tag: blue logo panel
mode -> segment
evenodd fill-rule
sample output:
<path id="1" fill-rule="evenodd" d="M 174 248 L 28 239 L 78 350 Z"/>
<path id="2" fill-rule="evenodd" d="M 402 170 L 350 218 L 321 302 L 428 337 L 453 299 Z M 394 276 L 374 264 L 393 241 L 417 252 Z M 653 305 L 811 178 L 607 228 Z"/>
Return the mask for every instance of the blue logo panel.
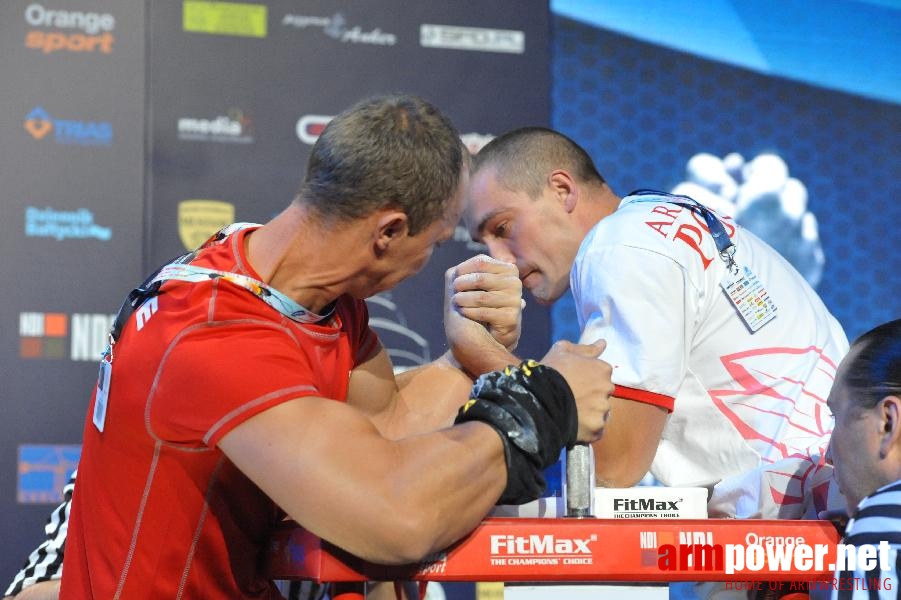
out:
<path id="1" fill-rule="evenodd" d="M 62 489 L 76 467 L 81 453 L 81 445 L 19 445 L 18 464 L 17 502 L 21 504 L 59 504 L 62 500 Z"/>

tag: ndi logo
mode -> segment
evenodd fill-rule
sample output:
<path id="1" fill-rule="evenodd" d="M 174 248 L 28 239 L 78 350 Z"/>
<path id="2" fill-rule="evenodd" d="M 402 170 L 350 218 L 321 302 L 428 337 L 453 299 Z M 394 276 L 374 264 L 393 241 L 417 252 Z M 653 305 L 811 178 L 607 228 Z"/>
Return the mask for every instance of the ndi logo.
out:
<path id="1" fill-rule="evenodd" d="M 20 357 L 28 359 L 65 359 L 67 354 L 69 359 L 75 361 L 98 361 L 108 342 L 108 332 L 116 315 L 89 313 L 74 313 L 70 315 L 65 313 L 21 312 L 19 318 Z"/>
<path id="2" fill-rule="evenodd" d="M 113 138 L 113 129 L 110 122 L 94 122 L 52 118 L 42 107 L 37 106 L 26 117 L 24 124 L 25 129 L 35 140 L 42 140 L 53 131 L 55 143 L 67 145 L 98 146 L 110 146 Z"/>
<path id="3" fill-rule="evenodd" d="M 111 228 L 98 225 L 94 221 L 94 214 L 84 207 L 73 211 L 60 211 L 48 208 L 27 207 L 25 211 L 25 236 L 30 237 L 40 237 L 51 238 L 61 241 L 65 239 L 85 239 L 92 238 L 108 242 L 111 238 Z"/>

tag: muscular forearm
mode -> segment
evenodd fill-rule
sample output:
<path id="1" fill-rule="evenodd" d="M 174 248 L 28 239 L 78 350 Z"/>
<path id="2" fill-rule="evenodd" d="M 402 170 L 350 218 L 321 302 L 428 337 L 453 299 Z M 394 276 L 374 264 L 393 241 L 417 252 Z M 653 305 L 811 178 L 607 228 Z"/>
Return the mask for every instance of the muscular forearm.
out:
<path id="1" fill-rule="evenodd" d="M 472 530 L 497 501 L 507 481 L 502 443 L 496 432 L 487 425 L 474 423 L 394 442 L 374 440 L 366 444 L 367 463 L 362 470 L 346 470 L 323 475 L 331 479 L 332 490 L 347 490 L 335 495 L 325 509 L 346 516 L 333 522 L 329 528 L 316 533 L 364 559 L 387 564 L 402 564 L 416 561 L 428 554 L 448 546 Z M 309 515 L 308 506 L 298 506 L 300 522 L 324 522 L 324 515 Z"/>
<path id="2" fill-rule="evenodd" d="M 474 529 L 493 506 L 506 485 L 507 474 L 504 459 L 504 450 L 497 432 L 484 423 L 468 423 L 426 436 L 400 441 L 403 468 L 397 470 L 391 484 L 407 490 L 402 501 L 408 516 L 405 531 L 389 531 L 388 547 L 392 544 L 401 552 L 401 562 L 408 562 L 447 547 Z M 423 545 L 408 547 L 410 540 L 422 538 Z M 373 547 L 373 552 L 384 552 L 384 545 Z"/>
<path id="3" fill-rule="evenodd" d="M 397 375 L 397 397 L 393 404 L 391 412 L 374 419 L 381 432 L 390 439 L 398 439 L 422 433 L 431 432 L 451 425 L 458 410 L 467 400 L 472 386 L 472 380 L 456 363 L 455 365 L 449 352 L 430 363 Z"/>
<path id="4" fill-rule="evenodd" d="M 385 440 L 366 417 L 338 402 L 308 397 L 273 407 L 242 424 L 224 437 L 219 445 L 237 467 L 244 472 L 289 515 L 313 533 L 365 559 L 385 563 L 404 563 L 418 560 L 426 554 L 450 544 L 473 529 L 499 498 L 507 480 L 503 444 L 498 433 L 484 423 L 470 423 L 398 441 Z"/>
<path id="5" fill-rule="evenodd" d="M 397 397 L 388 410 L 373 417 L 373 421 L 383 434 L 391 440 L 433 431 L 450 426 L 459 408 L 468 400 L 474 378 L 486 372 L 503 369 L 509 365 L 520 362 L 517 357 L 498 346 L 501 350 L 491 353 L 483 353 L 478 363 L 472 362 L 469 369 L 460 365 L 449 351 L 431 363 L 397 375 Z"/>
<path id="6" fill-rule="evenodd" d="M 610 419 L 606 425 L 601 439 L 593 444 L 597 485 L 605 487 L 631 487 L 638 483 L 648 471 L 654 458 L 666 420 L 667 412 L 661 407 L 616 397 L 611 397 Z"/>
<path id="7" fill-rule="evenodd" d="M 454 352 L 449 351 L 446 355 L 451 363 L 462 371 L 475 378 L 482 374 L 503 369 L 510 364 L 518 364 L 521 360 L 516 355 L 497 343 L 487 343 L 464 350 L 458 349 Z"/>

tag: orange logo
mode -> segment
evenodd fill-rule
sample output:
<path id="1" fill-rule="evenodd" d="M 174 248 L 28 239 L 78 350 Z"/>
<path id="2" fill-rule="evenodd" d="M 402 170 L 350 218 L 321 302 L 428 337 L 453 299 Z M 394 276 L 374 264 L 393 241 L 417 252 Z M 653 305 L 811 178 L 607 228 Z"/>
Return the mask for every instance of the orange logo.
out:
<path id="1" fill-rule="evenodd" d="M 45 55 L 62 50 L 72 52 L 93 52 L 98 51 L 109 55 L 112 51 L 112 46 L 115 40 L 114 36 L 108 32 L 94 36 L 77 33 L 68 34 L 59 32 L 47 32 L 35 30 L 26 33 L 25 47 L 41 50 Z"/>
<path id="2" fill-rule="evenodd" d="M 35 29 L 28 31 L 25 38 L 25 47 L 41 50 L 45 55 L 59 51 L 80 52 L 98 52 L 110 54 L 115 40 L 112 32 L 115 28 L 115 18 L 112 14 L 91 12 L 61 10 L 57 9 L 49 10 L 36 2 L 29 5 L 25 11 L 25 21 L 34 28 L 54 28 L 54 32 Z"/>

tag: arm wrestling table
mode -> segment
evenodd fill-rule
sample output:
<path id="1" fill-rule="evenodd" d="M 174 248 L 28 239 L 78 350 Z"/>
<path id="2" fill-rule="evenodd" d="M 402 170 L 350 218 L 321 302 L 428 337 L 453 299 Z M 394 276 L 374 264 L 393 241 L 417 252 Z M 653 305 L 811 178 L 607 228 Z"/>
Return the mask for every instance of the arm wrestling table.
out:
<path id="1" fill-rule="evenodd" d="M 288 521 L 270 539 L 267 561 L 270 576 L 275 579 L 307 579 L 322 583 L 341 583 L 347 594 L 341 598 L 359 597 L 365 581 L 568 582 L 621 582 L 734 581 L 738 582 L 807 581 L 832 577 L 833 571 L 827 567 L 836 560 L 836 545 L 841 538 L 831 522 L 819 521 L 728 519 L 600 519 L 591 517 L 593 509 L 593 468 L 588 447 L 578 447 L 568 453 L 566 464 L 565 518 L 485 518 L 475 530 L 457 543 L 412 565 L 388 566 L 366 562 L 317 537 Z M 822 566 L 800 570 L 794 562 L 777 564 L 767 561 L 759 568 L 728 572 L 735 563 L 726 559 L 725 551 L 744 553 L 750 546 L 765 547 L 804 545 L 826 551 Z M 662 563 L 664 553 L 673 560 Z"/>

